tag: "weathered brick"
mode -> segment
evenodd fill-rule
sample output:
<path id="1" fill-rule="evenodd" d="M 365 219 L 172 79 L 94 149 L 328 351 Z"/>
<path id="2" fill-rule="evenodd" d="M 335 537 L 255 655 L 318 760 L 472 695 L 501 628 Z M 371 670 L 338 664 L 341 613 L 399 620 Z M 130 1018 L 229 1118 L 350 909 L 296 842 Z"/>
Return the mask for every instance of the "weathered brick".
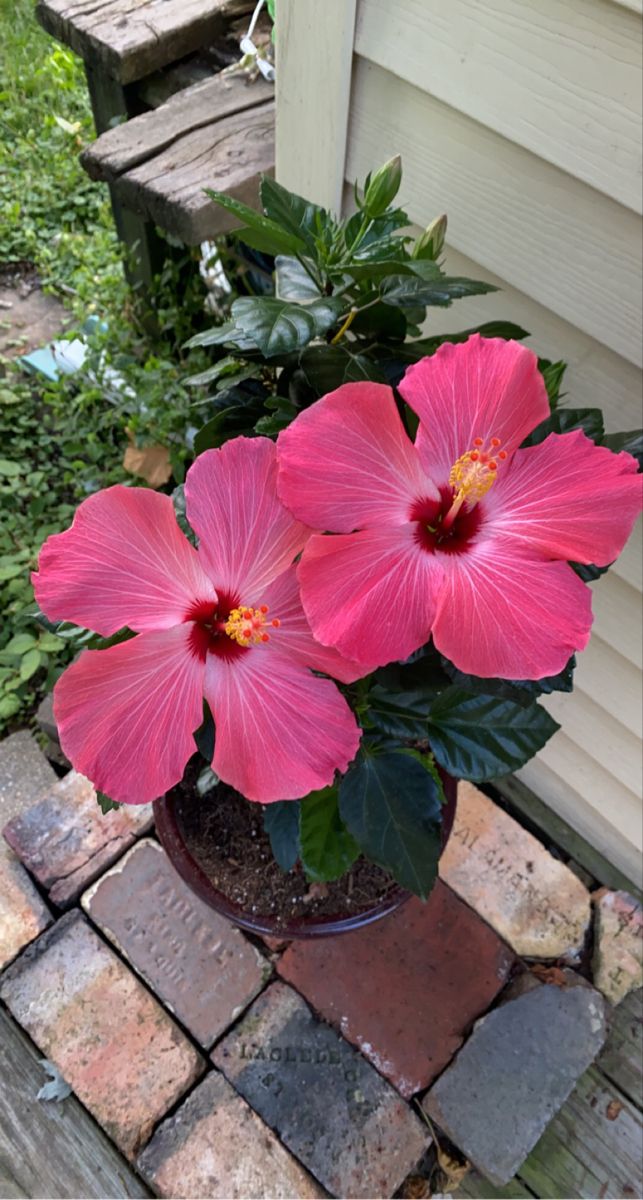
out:
<path id="1" fill-rule="evenodd" d="M 31 734 L 25 730 L 11 735 L 0 742 L 0 830 L 13 818 L 25 808 L 38 799 L 58 778 Z M 0 837 L 0 856 L 4 845 Z"/>
<path id="2" fill-rule="evenodd" d="M 465 1028 L 490 1006 L 506 980 L 515 960 L 511 951 L 475 913 L 464 904 L 443 884 L 437 883 L 426 904 L 414 898 L 388 917 L 362 930 L 336 937 L 292 943 L 278 963 L 278 973 L 297 988 L 326 1020 L 332 1023 L 407 1097 L 425 1087 L 445 1067 L 461 1044 Z"/>
<path id="3" fill-rule="evenodd" d="M 48 891 L 51 901 L 64 909 L 74 902 L 84 888 L 109 866 L 132 844 L 136 837 L 148 831 L 152 824 L 152 805 L 126 806 L 103 814 L 97 802 L 94 787 L 81 775 L 72 770 L 62 779 L 54 783 L 39 800 L 10 821 L 4 831 L 5 839 L 28 869 Z"/>
<path id="4" fill-rule="evenodd" d="M 128 968 L 88 924 L 80 912 L 75 911 L 62 918 L 10 967 L 0 981 L 0 997 L 107 1132 L 129 1158 L 134 1158 L 156 1123 L 196 1080 L 204 1068 L 204 1061 L 164 1010 Z"/>
<path id="5" fill-rule="evenodd" d="M 259 1200 L 314 1199 L 326 1195 L 218 1071 L 212 1071 L 195 1089 L 174 1115 L 162 1123 L 138 1160 L 138 1168 L 159 1197 L 188 1196 L 193 1200 Z"/>
<path id="6" fill-rule="evenodd" d="M 475 1166 L 495 1185 L 508 1183 L 601 1048 L 605 1038 L 604 1000 L 592 987 L 543 984 L 496 1008 L 477 1023 L 471 1036 L 452 1063 L 433 1086 L 423 1103 L 424 1109 Z"/>
<path id="7" fill-rule="evenodd" d="M 643 907 L 627 892 L 602 889 L 592 896 L 595 906 L 595 938 L 593 964 L 593 976 L 595 984 L 615 1006 L 629 993 L 643 986 Z"/>
<path id="8" fill-rule="evenodd" d="M 52 922 L 52 916 L 23 867 L 6 847 L 7 852 L 0 860 L 0 969 L 10 962 L 22 948 L 35 939 Z"/>
<path id="9" fill-rule="evenodd" d="M 478 789 L 469 783 L 460 783 L 454 828 L 440 863 L 440 873 L 445 882 L 505 939 L 520 956 L 552 960 L 563 956 L 572 963 L 582 950 L 590 920 L 590 899 L 587 889 L 568 867 L 551 855 L 542 844 Z"/>
<path id="10" fill-rule="evenodd" d="M 409 1107 L 379 1074 L 329 1026 L 316 1020 L 303 999 L 283 983 L 274 983 L 255 1001 L 242 1020 L 217 1046 L 211 1057 L 242 1096 L 321 1183 L 336 1197 L 391 1197 L 430 1143 L 430 1135 Z"/>
<path id="11" fill-rule="evenodd" d="M 272 971 L 269 961 L 230 923 L 193 894 L 173 868 L 164 850 L 154 841 L 146 839 L 139 842 L 81 898 L 83 907 L 195 1038 L 208 1049 L 257 994 Z"/>

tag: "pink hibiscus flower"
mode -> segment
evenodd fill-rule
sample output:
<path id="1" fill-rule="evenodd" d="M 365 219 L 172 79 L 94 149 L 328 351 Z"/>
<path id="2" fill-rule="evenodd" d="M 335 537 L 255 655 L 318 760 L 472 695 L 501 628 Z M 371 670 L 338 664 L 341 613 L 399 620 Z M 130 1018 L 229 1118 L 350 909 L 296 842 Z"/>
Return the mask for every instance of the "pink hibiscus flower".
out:
<path id="1" fill-rule="evenodd" d="M 591 594 L 567 560 L 605 565 L 617 558 L 642 504 L 636 460 L 595 445 L 581 431 L 549 435 L 539 446 L 518 449 L 525 437 L 549 415 L 549 404 L 535 354 L 517 343 L 474 336 L 462 345 L 447 344 L 409 369 L 398 389 L 421 420 L 415 443 L 407 437 L 390 388 L 372 383 L 346 384 L 302 412 L 278 438 L 280 496 L 299 520 L 340 536 L 314 535 L 307 543 L 298 571 L 304 608 L 316 638 L 362 664 L 365 673 L 392 660 L 404 660 L 432 636 L 436 647 L 462 671 L 484 677 L 535 679 L 560 672 L 573 652 L 587 645 L 591 623 Z"/>
<path id="2" fill-rule="evenodd" d="M 178 782 L 194 749 L 193 732 L 202 724 L 204 696 L 214 716 L 216 735 L 213 769 L 248 799 L 264 802 L 301 797 L 332 782 L 336 770 L 345 771 L 357 750 L 361 734 L 351 710 L 333 682 L 313 675 L 311 668 L 349 683 L 364 672 L 337 653 L 315 642 L 301 606 L 294 561 L 311 533 L 279 501 L 276 491 L 276 448 L 267 438 L 239 438 L 200 456 L 188 472 L 185 488 L 187 517 L 200 542 L 197 552 L 177 526 L 171 498 L 148 490 L 116 486 L 91 496 L 79 506 L 71 528 L 45 542 L 33 580 L 38 603 L 50 620 L 70 620 L 106 637 L 127 626 L 137 637 L 101 651 L 86 651 L 63 673 L 54 691 L 54 710 L 63 749 L 75 767 L 115 801 L 138 803 L 150 801 Z"/>

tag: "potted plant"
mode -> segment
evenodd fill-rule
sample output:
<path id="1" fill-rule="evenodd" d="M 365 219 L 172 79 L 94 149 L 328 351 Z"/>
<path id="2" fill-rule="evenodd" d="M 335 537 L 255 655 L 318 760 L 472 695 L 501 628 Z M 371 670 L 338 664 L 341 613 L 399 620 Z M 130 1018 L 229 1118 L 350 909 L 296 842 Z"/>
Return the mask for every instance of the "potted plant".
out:
<path id="1" fill-rule="evenodd" d="M 427 307 L 488 289 L 488 285 L 446 276 L 439 265 L 446 221 L 440 218 L 415 242 L 403 233 L 407 214 L 392 206 L 400 181 L 399 160 L 392 160 L 356 192 L 357 213 L 342 222 L 268 180 L 262 184 L 263 216 L 226 197 L 218 199 L 246 222 L 237 237 L 276 260 L 277 293 L 234 300 L 227 325 L 197 337 L 215 348 L 216 360 L 193 384 L 214 387 L 213 415 L 195 440 L 195 460 L 174 498 L 142 488 L 114 486 L 83 501 L 70 528 L 45 542 L 33 582 L 44 621 L 79 626 L 88 646 L 55 686 L 54 707 L 63 749 L 75 767 L 93 780 L 103 805 L 154 801 L 158 833 L 176 867 L 202 897 L 248 929 L 291 937 L 337 932 L 383 916 L 412 892 L 426 899 L 436 878 L 440 852 L 453 820 L 456 778 L 484 781 L 520 768 L 558 728 L 537 699 L 544 693 L 571 689 L 576 654 L 588 641 L 592 621 L 588 580 L 602 573 L 622 549 L 642 504 L 633 433 L 605 438 L 599 412 L 558 406 L 563 365 L 539 362 L 516 327 L 496 324 L 445 338 L 420 336 Z"/>

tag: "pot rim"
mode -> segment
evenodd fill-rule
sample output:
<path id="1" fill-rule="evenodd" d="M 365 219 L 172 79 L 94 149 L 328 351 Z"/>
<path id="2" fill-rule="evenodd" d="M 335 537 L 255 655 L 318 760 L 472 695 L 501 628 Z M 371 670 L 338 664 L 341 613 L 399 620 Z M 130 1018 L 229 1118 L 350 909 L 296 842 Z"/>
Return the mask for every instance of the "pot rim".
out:
<path id="1" fill-rule="evenodd" d="M 174 799 L 169 793 L 154 801 L 153 808 L 157 835 L 172 864 L 187 885 L 203 901 L 237 926 L 264 937 L 269 936 L 284 941 L 330 936 L 363 928 L 395 911 L 411 897 L 411 893 L 396 883 L 384 898 L 357 912 L 340 916 L 333 915 L 295 918 L 283 925 L 273 916 L 250 913 L 214 885 L 189 850 L 179 827 Z M 443 810 L 442 835 L 442 853 L 445 848 L 453 826 L 457 796 L 457 781 L 440 769 L 446 800 Z"/>

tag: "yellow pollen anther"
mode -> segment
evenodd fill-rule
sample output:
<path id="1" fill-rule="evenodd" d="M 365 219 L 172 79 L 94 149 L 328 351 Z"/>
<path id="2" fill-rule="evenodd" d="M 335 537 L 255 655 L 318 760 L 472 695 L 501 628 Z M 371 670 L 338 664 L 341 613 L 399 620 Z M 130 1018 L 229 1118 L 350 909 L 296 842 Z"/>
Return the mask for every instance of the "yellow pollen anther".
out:
<path id="1" fill-rule="evenodd" d="M 266 631 L 266 624 L 278 629 L 280 622 L 277 618 L 266 622 L 268 606 L 263 605 L 258 608 L 239 607 L 234 609 L 230 612 L 224 627 L 225 633 L 240 645 L 246 646 L 268 642 L 271 635 Z"/>
<path id="2" fill-rule="evenodd" d="M 498 449 L 502 443 L 499 438 L 491 437 L 487 451 L 483 438 L 475 437 L 472 444 L 474 448 L 469 450 L 458 458 L 451 469 L 449 477 L 449 483 L 454 492 L 452 504 L 442 523 L 442 532 L 447 532 L 465 501 L 471 509 L 489 490 L 497 476 L 498 462 L 507 458 L 506 452 Z"/>

